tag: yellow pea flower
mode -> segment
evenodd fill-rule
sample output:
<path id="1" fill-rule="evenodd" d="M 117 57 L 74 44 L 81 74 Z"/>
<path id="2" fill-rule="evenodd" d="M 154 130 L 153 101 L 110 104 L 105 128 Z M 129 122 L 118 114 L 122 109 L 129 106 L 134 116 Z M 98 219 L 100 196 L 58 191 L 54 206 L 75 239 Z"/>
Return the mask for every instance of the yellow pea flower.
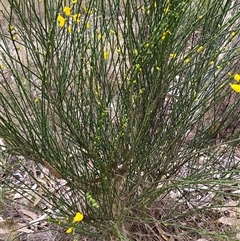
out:
<path id="1" fill-rule="evenodd" d="M 234 80 L 238 82 L 240 81 L 240 74 L 235 74 L 234 76 Z"/>
<path id="2" fill-rule="evenodd" d="M 108 58 L 108 52 L 106 50 L 103 54 L 103 57 L 106 61 Z"/>
<path id="3" fill-rule="evenodd" d="M 80 13 L 72 15 L 73 21 L 79 23 L 81 21 L 80 16 L 81 18 L 81 14 Z"/>
<path id="4" fill-rule="evenodd" d="M 164 12 L 166 15 L 169 11 L 169 7 L 168 5 L 165 9 L 164 7 Z"/>
<path id="5" fill-rule="evenodd" d="M 65 24 L 65 18 L 63 17 L 59 14 L 57 18 L 58 23 L 60 27 L 63 27 Z"/>
<path id="6" fill-rule="evenodd" d="M 110 33 L 113 34 L 115 34 L 115 31 L 112 29 L 110 29 Z"/>
<path id="7" fill-rule="evenodd" d="M 73 223 L 79 222 L 83 220 L 84 215 L 82 213 L 78 212 L 77 212 L 73 220 Z"/>
<path id="8" fill-rule="evenodd" d="M 76 4 L 77 2 L 77 0 L 73 0 L 72 3 L 72 4 Z"/>
<path id="9" fill-rule="evenodd" d="M 237 32 L 232 32 L 230 36 L 230 40 L 231 40 L 235 37 L 236 33 Z"/>
<path id="10" fill-rule="evenodd" d="M 86 29 L 90 29 L 90 23 L 88 21 L 86 24 Z"/>
<path id="11" fill-rule="evenodd" d="M 12 25 L 11 24 L 9 28 L 11 32 L 13 29 L 14 31 L 14 26 Z"/>
<path id="12" fill-rule="evenodd" d="M 230 84 L 230 86 L 236 93 L 240 93 L 240 85 L 238 84 Z"/>
<path id="13" fill-rule="evenodd" d="M 161 40 L 163 41 L 166 37 L 167 34 L 170 34 L 170 31 L 169 30 L 165 31 L 162 35 Z"/>
<path id="14" fill-rule="evenodd" d="M 68 33 L 71 33 L 72 31 L 72 27 L 69 25 L 67 28 Z"/>
<path id="15" fill-rule="evenodd" d="M 170 56 L 172 58 L 176 58 L 177 56 L 177 54 L 175 53 L 171 53 Z"/>
<path id="16" fill-rule="evenodd" d="M 203 46 L 200 46 L 197 50 L 198 53 L 202 51 L 203 50 Z"/>
<path id="17" fill-rule="evenodd" d="M 67 234 L 69 234 L 73 232 L 73 228 L 71 227 L 69 227 L 66 231 Z"/>
<path id="18" fill-rule="evenodd" d="M 98 41 L 99 40 L 103 39 L 103 36 L 100 32 L 97 37 L 98 37 Z"/>
<path id="19" fill-rule="evenodd" d="M 67 6 L 66 5 L 63 9 L 63 13 L 64 12 L 66 16 L 70 16 L 71 12 L 71 8 Z"/>

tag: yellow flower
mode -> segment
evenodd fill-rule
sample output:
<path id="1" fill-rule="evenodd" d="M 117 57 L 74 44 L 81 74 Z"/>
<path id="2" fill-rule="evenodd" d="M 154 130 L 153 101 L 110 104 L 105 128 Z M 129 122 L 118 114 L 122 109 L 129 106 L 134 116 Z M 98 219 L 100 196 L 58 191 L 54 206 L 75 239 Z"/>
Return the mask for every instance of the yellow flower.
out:
<path id="1" fill-rule="evenodd" d="M 66 16 L 70 16 L 71 12 L 71 8 L 66 6 L 63 8 L 63 12 L 64 12 Z"/>
<path id="2" fill-rule="evenodd" d="M 90 27 L 90 23 L 88 21 L 86 24 L 86 28 L 89 29 Z"/>
<path id="3" fill-rule="evenodd" d="M 165 39 L 167 34 L 170 34 L 170 31 L 168 30 L 164 32 L 161 38 L 162 41 Z"/>
<path id="4" fill-rule="evenodd" d="M 115 34 L 115 31 L 112 29 L 110 29 L 110 33 L 113 34 Z"/>
<path id="5" fill-rule="evenodd" d="M 77 0 L 73 0 L 72 3 L 72 4 L 76 4 L 77 2 Z"/>
<path id="6" fill-rule="evenodd" d="M 103 39 L 103 36 L 100 32 L 97 37 L 98 37 L 98 41 L 99 40 Z"/>
<path id="7" fill-rule="evenodd" d="M 154 8 L 157 8 L 157 2 L 155 0 L 154 4 Z"/>
<path id="8" fill-rule="evenodd" d="M 79 13 L 77 14 L 72 15 L 73 21 L 79 23 L 81 19 L 80 20 L 81 14 Z"/>
<path id="9" fill-rule="evenodd" d="M 240 81 L 240 74 L 235 74 L 234 76 L 234 80 L 238 82 Z"/>
<path id="10" fill-rule="evenodd" d="M 200 46 L 197 50 L 198 53 L 202 51 L 203 50 L 203 46 Z"/>
<path id="11" fill-rule="evenodd" d="M 14 26 L 12 25 L 11 24 L 9 28 L 11 32 L 13 29 L 14 31 Z"/>
<path id="12" fill-rule="evenodd" d="M 71 227 L 69 227 L 66 231 L 67 234 L 69 234 L 73 232 L 73 228 Z"/>
<path id="13" fill-rule="evenodd" d="M 73 28 L 69 25 L 67 29 L 68 33 L 71 33 L 72 29 Z"/>
<path id="14" fill-rule="evenodd" d="M 212 61 L 208 64 L 210 65 L 214 65 L 214 61 Z"/>
<path id="15" fill-rule="evenodd" d="M 172 58 L 176 58 L 177 56 L 177 54 L 175 53 L 171 53 L 170 56 Z"/>
<path id="16" fill-rule="evenodd" d="M 237 32 L 232 32 L 231 34 L 231 38 L 235 37 L 236 33 Z"/>
<path id="17" fill-rule="evenodd" d="M 108 52 L 106 50 L 103 54 L 103 57 L 106 61 L 108 58 Z"/>
<path id="18" fill-rule="evenodd" d="M 189 57 L 184 60 L 185 63 L 189 63 L 190 62 L 190 58 Z"/>
<path id="19" fill-rule="evenodd" d="M 65 18 L 63 17 L 59 14 L 57 18 L 58 23 L 60 27 L 63 27 L 65 24 Z"/>
<path id="20" fill-rule="evenodd" d="M 170 226 L 169 225 L 169 223 L 165 221 L 164 220 L 163 225 L 166 227 Z"/>
<path id="21" fill-rule="evenodd" d="M 165 9 L 164 7 L 164 12 L 166 15 L 169 11 L 169 7 L 168 5 Z"/>
<path id="22" fill-rule="evenodd" d="M 73 220 L 73 223 L 82 221 L 84 216 L 82 213 L 78 212 L 77 212 Z"/>
<path id="23" fill-rule="evenodd" d="M 240 93 L 240 85 L 238 84 L 230 84 L 230 86 L 236 93 Z"/>

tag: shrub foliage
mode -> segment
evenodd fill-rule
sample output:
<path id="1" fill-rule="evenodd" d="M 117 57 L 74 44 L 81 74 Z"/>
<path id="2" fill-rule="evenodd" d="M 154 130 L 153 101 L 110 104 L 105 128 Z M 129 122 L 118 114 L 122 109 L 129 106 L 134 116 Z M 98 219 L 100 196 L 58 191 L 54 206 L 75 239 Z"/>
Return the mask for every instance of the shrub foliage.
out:
<path id="1" fill-rule="evenodd" d="M 239 98 L 228 84 L 237 82 L 239 20 L 238 4 L 233 1 L 220 0 L 194 1 L 173 0 L 155 1 L 116 0 L 112 1 L 59 1 L 37 0 L 33 1 L 1 0 L 1 11 L 3 16 L 0 35 L 1 66 L 0 121 L 0 135 L 4 142 L 7 153 L 25 159 L 17 162 L 42 191 L 38 193 L 42 199 L 38 206 L 48 213 L 49 221 L 60 220 L 67 215 L 84 215 L 82 222 L 73 222 L 67 232 L 73 232 L 106 240 L 134 240 L 134 227 L 139 224 L 140 230 L 149 223 L 157 223 L 167 229 L 168 225 L 180 225 L 179 220 L 200 210 L 223 204 L 215 202 L 213 197 L 207 204 L 201 205 L 200 200 L 211 192 L 214 197 L 225 195 L 222 188 L 233 183 L 238 174 L 234 154 L 237 146 L 239 131 Z M 27 179 L 14 182 L 11 178 L 4 183 L 19 192 L 33 203 L 38 191 L 33 191 Z M 32 172 L 31 162 L 50 180 L 56 184 L 54 191 L 48 187 Z M 148 212 L 156 201 L 164 207 L 155 220 Z M 10 175 L 13 171 L 5 162 L 2 167 Z M 57 184 L 64 179 L 65 183 L 59 190 Z M 179 210 L 188 204 L 184 214 Z M 58 223 L 66 228 L 69 222 Z M 44 204 L 52 207 L 46 211 Z M 167 202 L 173 202 L 170 208 Z"/>

